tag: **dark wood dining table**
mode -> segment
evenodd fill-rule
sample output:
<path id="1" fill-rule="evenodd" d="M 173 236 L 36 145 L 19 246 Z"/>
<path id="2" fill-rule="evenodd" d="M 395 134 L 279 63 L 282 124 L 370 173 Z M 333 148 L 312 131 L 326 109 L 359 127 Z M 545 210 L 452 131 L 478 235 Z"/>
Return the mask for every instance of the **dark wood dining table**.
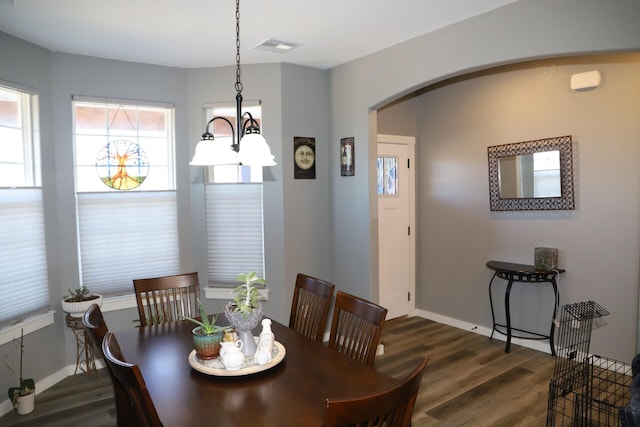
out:
<path id="1" fill-rule="evenodd" d="M 243 376 L 219 376 L 202 373 L 190 367 L 188 357 L 193 349 L 191 331 L 194 325 L 186 320 L 114 332 L 126 360 L 139 366 L 159 416 L 165 426 L 217 425 L 224 426 L 321 426 L 327 398 L 343 398 L 356 396 L 383 389 L 398 382 L 393 377 L 361 364 L 274 321 L 272 327 L 276 340 L 286 348 L 285 358 L 278 364 L 265 371 Z M 254 334 L 259 333 L 259 326 Z"/>

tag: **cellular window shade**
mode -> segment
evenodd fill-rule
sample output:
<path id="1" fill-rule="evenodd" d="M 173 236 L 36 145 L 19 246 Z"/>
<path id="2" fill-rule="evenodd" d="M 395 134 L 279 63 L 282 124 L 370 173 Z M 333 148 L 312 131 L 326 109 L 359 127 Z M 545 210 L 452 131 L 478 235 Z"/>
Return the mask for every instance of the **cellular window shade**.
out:
<path id="1" fill-rule="evenodd" d="M 47 310 L 49 306 L 49 291 L 46 254 L 42 192 L 41 188 L 21 188 L 19 189 L 0 189 L 0 271 L 0 296 L 0 326 L 4 326 L 29 315 Z"/>
<path id="2" fill-rule="evenodd" d="M 209 282 L 213 284 L 233 284 L 238 274 L 254 271 L 264 278 L 262 194 L 262 184 L 206 184 L 206 228 Z"/>
<path id="3" fill-rule="evenodd" d="M 82 283 L 92 292 L 107 296 L 133 294 L 133 279 L 175 274 L 180 273 L 176 195 L 175 191 L 147 192 L 78 193 L 78 208 Z"/>

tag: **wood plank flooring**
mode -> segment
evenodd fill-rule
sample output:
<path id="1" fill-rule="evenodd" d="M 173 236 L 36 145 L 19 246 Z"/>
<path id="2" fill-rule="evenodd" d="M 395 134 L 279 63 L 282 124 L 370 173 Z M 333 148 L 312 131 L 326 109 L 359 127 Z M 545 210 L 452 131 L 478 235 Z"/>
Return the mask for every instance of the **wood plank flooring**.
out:
<path id="1" fill-rule="evenodd" d="M 385 346 L 385 354 L 377 357 L 374 367 L 400 379 L 412 371 L 420 355 L 428 355 L 429 361 L 423 379 L 412 422 L 414 427 L 503 426 L 545 426 L 549 382 L 552 377 L 555 359 L 549 355 L 512 344 L 510 354 L 504 353 L 504 342 L 417 317 L 390 320 L 385 325 L 381 341 Z M 116 425 L 111 382 L 105 371 L 101 369 L 99 377 L 86 375 L 68 378 L 37 396 L 35 412 L 22 417 L 11 413 L 0 418 L 0 426 L 45 426 L 49 427 L 96 426 L 112 427 Z"/>

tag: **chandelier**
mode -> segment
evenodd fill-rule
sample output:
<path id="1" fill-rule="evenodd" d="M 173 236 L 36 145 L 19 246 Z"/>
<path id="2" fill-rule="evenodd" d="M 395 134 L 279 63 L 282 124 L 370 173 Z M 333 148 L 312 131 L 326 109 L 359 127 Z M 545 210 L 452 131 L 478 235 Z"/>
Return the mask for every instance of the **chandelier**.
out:
<path id="1" fill-rule="evenodd" d="M 190 165 L 202 166 L 217 165 L 230 165 L 237 164 L 249 166 L 273 166 L 277 164 L 265 139 L 261 134 L 258 123 L 249 112 L 242 112 L 242 94 L 243 86 L 241 82 L 240 55 L 240 21 L 239 0 L 236 0 L 236 80 L 235 84 L 236 96 L 236 129 L 226 117 L 215 116 L 207 122 L 205 131 L 196 147 L 195 153 Z M 226 123 L 231 128 L 232 142 L 230 146 L 223 143 L 216 142 L 210 128 L 217 119 Z"/>

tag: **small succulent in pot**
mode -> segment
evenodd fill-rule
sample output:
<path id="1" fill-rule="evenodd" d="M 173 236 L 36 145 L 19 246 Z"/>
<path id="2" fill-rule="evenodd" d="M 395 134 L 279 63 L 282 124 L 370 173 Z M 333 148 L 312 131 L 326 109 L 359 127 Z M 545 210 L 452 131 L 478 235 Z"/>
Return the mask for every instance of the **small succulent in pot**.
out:
<path id="1" fill-rule="evenodd" d="M 220 343 L 223 338 L 225 328 L 217 325 L 218 314 L 214 315 L 210 318 L 207 314 L 203 304 L 198 298 L 198 303 L 200 315 L 200 320 L 186 316 L 179 317 L 199 325 L 192 329 L 192 334 L 195 348 L 198 358 L 205 360 L 214 358 L 218 356 L 220 348 Z"/>
<path id="2" fill-rule="evenodd" d="M 204 306 L 199 299 L 197 301 L 200 315 L 200 319 L 197 319 L 186 316 L 179 316 L 181 319 L 190 321 L 194 323 L 200 327 L 203 335 L 209 335 L 220 332 L 223 332 L 226 328 L 217 325 L 218 312 L 210 318 L 207 314 Z"/>
<path id="3" fill-rule="evenodd" d="M 69 294 L 64 297 L 64 301 L 69 302 L 79 302 L 93 300 L 98 298 L 98 296 L 91 293 L 91 291 L 86 287 L 83 286 L 74 290 L 68 289 Z"/>
<path id="4" fill-rule="evenodd" d="M 234 300 L 228 302 L 225 308 L 225 315 L 230 324 L 235 328 L 241 341 L 243 342 L 242 352 L 248 357 L 252 357 L 256 350 L 256 345 L 253 336 L 252 331 L 259 323 L 263 315 L 263 307 L 259 300 L 258 288 L 264 287 L 265 281 L 263 278 L 259 278 L 255 272 L 241 273 L 235 279 L 242 284 L 235 288 L 233 292 L 235 296 Z"/>
<path id="5" fill-rule="evenodd" d="M 69 294 L 63 297 L 61 304 L 62 304 L 62 309 L 72 317 L 81 317 L 88 308 L 94 303 L 101 307 L 102 303 L 102 295 L 92 293 L 86 286 L 82 286 L 74 290 L 69 289 Z"/>
<path id="6" fill-rule="evenodd" d="M 258 288 L 262 288 L 265 284 L 265 280 L 257 276 L 256 272 L 252 272 L 248 273 L 242 273 L 237 276 L 236 281 L 243 283 L 237 287 L 233 291 L 236 295 L 231 306 L 233 311 L 242 313 L 245 318 L 255 310 L 260 307 Z"/>

